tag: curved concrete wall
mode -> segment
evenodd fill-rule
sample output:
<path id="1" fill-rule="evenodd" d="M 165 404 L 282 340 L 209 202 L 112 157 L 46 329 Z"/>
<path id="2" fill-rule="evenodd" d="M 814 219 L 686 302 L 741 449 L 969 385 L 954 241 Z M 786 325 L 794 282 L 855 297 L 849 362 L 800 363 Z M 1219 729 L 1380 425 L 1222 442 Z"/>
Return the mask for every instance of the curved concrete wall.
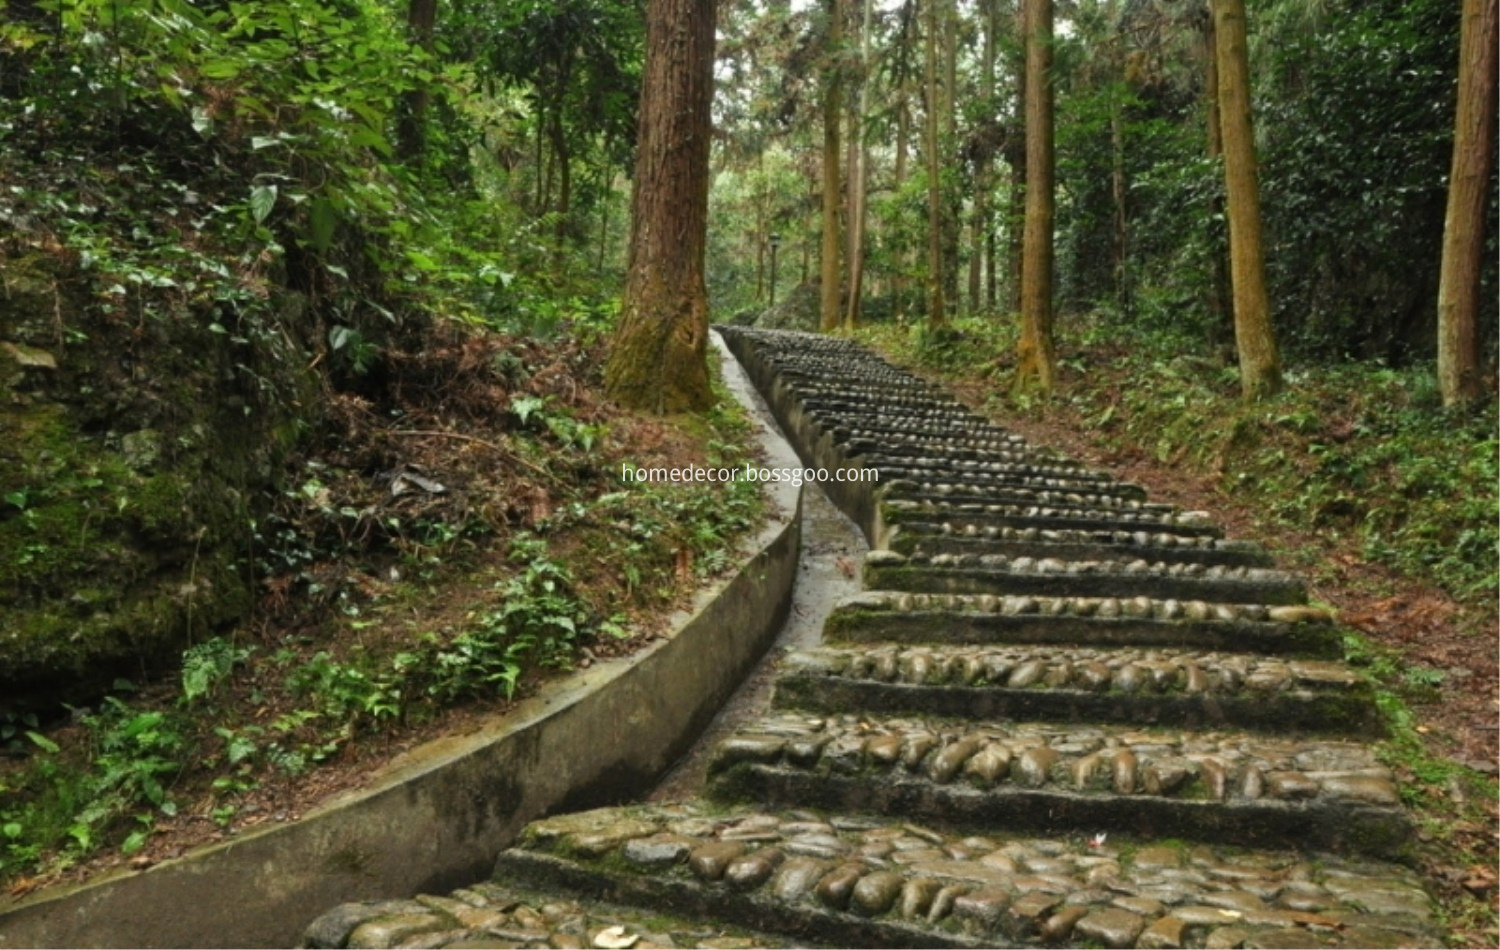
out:
<path id="1" fill-rule="evenodd" d="M 739 572 L 697 597 L 694 612 L 674 618 L 672 635 L 631 658 L 606 663 L 554 683 L 478 733 L 435 740 L 402 757 L 361 789 L 293 823 L 259 830 L 151 868 L 37 895 L 19 904 L 0 901 L 0 947 L 294 946 L 313 917 L 339 902 L 445 891 L 488 875 L 496 855 L 526 823 L 545 814 L 622 801 L 648 788 L 692 743 L 776 636 L 788 610 L 799 554 L 801 491 L 778 482 L 766 486 L 777 511 L 749 546 Z M 761 441 L 770 465 L 792 466 L 796 455 L 765 422 L 767 415 L 738 366 L 723 354 L 724 380 L 761 423 Z"/>

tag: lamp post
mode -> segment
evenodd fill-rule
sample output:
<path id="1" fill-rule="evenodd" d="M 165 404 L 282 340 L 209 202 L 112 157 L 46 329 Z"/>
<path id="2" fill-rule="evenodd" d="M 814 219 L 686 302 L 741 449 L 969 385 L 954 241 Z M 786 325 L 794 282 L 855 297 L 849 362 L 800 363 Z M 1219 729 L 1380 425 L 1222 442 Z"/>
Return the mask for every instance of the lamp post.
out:
<path id="1" fill-rule="evenodd" d="M 769 306 L 774 307 L 776 298 L 777 276 L 777 252 L 782 236 L 778 233 L 773 232 L 768 235 L 768 240 L 770 251 L 770 271 Z"/>

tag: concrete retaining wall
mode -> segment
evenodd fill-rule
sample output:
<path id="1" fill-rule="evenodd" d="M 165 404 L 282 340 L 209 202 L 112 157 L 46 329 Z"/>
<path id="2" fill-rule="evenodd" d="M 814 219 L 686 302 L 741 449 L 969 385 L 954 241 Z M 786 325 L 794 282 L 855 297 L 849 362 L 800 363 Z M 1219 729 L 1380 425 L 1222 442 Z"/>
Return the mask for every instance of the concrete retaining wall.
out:
<path id="1" fill-rule="evenodd" d="M 648 788 L 686 750 L 774 639 L 786 615 L 799 560 L 801 491 L 776 482 L 767 486 L 778 511 L 743 553 L 747 560 L 737 574 L 698 596 L 694 612 L 676 618 L 669 638 L 628 659 L 604 663 L 555 683 L 476 734 L 440 739 L 403 756 L 361 789 L 293 823 L 259 830 L 146 870 L 41 893 L 19 904 L 0 901 L 0 947 L 294 946 L 310 920 L 339 902 L 445 891 L 488 875 L 496 855 L 526 823 L 542 815 L 622 801 Z M 794 454 L 763 421 L 761 439 L 771 465 L 791 465 Z M 724 355 L 725 380 L 746 406 L 758 402 L 738 366 Z"/>

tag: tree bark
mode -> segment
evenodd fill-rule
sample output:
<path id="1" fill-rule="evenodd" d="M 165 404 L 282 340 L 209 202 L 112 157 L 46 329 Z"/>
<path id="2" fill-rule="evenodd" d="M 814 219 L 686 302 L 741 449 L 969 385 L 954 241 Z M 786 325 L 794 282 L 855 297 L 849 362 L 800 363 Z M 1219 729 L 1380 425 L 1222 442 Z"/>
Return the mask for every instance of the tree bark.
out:
<path id="1" fill-rule="evenodd" d="M 1265 279 L 1257 171 L 1252 128 L 1244 0 L 1213 0 L 1218 68 L 1220 115 L 1223 140 L 1236 343 L 1239 353 L 1242 393 L 1246 399 L 1259 399 L 1274 394 L 1281 386 L 1278 351 L 1271 325 Z"/>
<path id="2" fill-rule="evenodd" d="M 1127 278 L 1128 241 L 1127 193 L 1124 160 L 1124 106 L 1121 92 L 1117 87 L 1111 98 L 1111 146 L 1112 156 L 1111 187 L 1113 207 L 1112 248 L 1112 272 L 1116 302 L 1122 315 L 1129 315 L 1129 288 Z"/>
<path id="3" fill-rule="evenodd" d="M 431 95 L 426 84 L 418 82 L 415 87 L 404 94 L 403 110 L 397 129 L 397 144 L 399 157 L 406 163 L 419 162 L 425 153 L 425 122 Z M 432 53 L 437 4 L 437 0 L 410 0 L 408 8 L 408 36 L 410 41 L 425 52 Z"/>
<path id="4" fill-rule="evenodd" d="M 823 91 L 822 220 L 820 310 L 820 329 L 826 333 L 837 328 L 841 317 L 841 283 L 839 214 L 840 208 L 840 137 L 842 86 L 841 77 L 842 69 L 837 57 L 841 54 L 843 9 L 842 0 L 828 0 L 828 22 Z"/>
<path id="5" fill-rule="evenodd" d="M 944 324 L 947 319 L 942 268 L 942 202 L 938 148 L 938 133 L 940 104 L 938 96 L 937 65 L 938 0 L 926 0 L 925 73 L 926 109 L 925 124 L 925 162 L 928 182 L 928 265 L 927 270 L 928 324 L 935 327 Z"/>
<path id="6" fill-rule="evenodd" d="M 897 93 L 897 127 L 893 176 L 893 192 L 900 196 L 907 179 L 908 159 L 911 130 L 911 96 L 910 89 L 912 30 L 915 0 L 906 0 L 901 9 L 899 34 L 896 41 L 896 62 L 895 66 Z M 895 271 L 890 282 L 897 318 L 904 321 L 907 313 L 909 290 L 908 272 L 910 267 L 910 256 L 904 240 L 895 253 Z"/>
<path id="7" fill-rule="evenodd" d="M 1210 325 L 1209 342 L 1216 348 L 1233 328 L 1232 314 L 1229 306 L 1230 284 L 1228 261 L 1223 244 L 1225 211 L 1222 194 L 1216 189 L 1209 198 L 1209 241 L 1212 266 L 1212 281 L 1209 292 Z M 1219 87 L 1215 30 L 1211 11 L 1205 29 L 1205 41 L 1207 56 L 1205 89 L 1207 134 L 1206 139 L 1207 156 L 1215 164 L 1222 160 L 1223 148 L 1219 103 Z"/>
<path id="8" fill-rule="evenodd" d="M 941 141 L 943 150 L 954 160 L 958 159 L 957 110 L 957 28 L 958 18 L 956 0 L 945 0 L 943 9 L 944 29 L 943 49 L 944 77 L 942 84 L 942 104 L 943 124 Z M 943 190 L 943 267 L 945 301 L 950 310 L 957 310 L 960 305 L 959 279 L 962 196 L 956 181 L 950 180 Z"/>
<path id="9" fill-rule="evenodd" d="M 867 215 L 866 211 L 868 164 L 864 131 L 864 116 L 868 113 L 871 78 L 869 70 L 870 40 L 873 0 L 864 0 L 860 29 L 860 70 L 857 106 L 850 111 L 850 154 L 849 245 L 848 264 L 850 273 L 847 305 L 845 309 L 844 323 L 847 329 L 854 329 L 861 321 Z"/>
<path id="10" fill-rule="evenodd" d="M 604 372 L 608 394 L 622 405 L 661 413 L 708 408 L 712 401 L 706 358 L 708 315 L 705 264 L 716 0 L 650 0 L 647 17 L 647 46 L 643 77 L 627 278 L 620 319 Z"/>
<path id="11" fill-rule="evenodd" d="M 1494 157 L 1496 125 L 1497 0 L 1464 0 L 1454 143 L 1446 217 L 1438 303 L 1438 378 L 1445 407 L 1469 403 L 1481 395 L 1477 330 L 1486 192 Z"/>
<path id="12" fill-rule="evenodd" d="M 993 196 L 994 184 L 994 160 L 998 134 L 996 123 L 997 104 L 995 85 L 997 0 L 982 0 L 980 7 L 982 23 L 981 81 L 983 86 L 980 95 L 986 106 L 980 131 L 975 178 L 975 192 L 971 226 L 972 238 L 970 281 L 971 309 L 976 312 L 995 303 Z"/>
<path id="13" fill-rule="evenodd" d="M 1053 0 L 1026 0 L 1026 206 L 1021 291 L 1021 334 L 1018 346 L 1017 386 L 1051 392 L 1055 383 L 1055 347 L 1053 339 L 1054 189 L 1054 128 L 1053 89 L 1050 77 L 1052 62 L 1053 24 Z"/>
<path id="14" fill-rule="evenodd" d="M 1014 117 L 1006 136 L 1006 159 L 1010 169 L 1009 204 L 1006 221 L 1008 273 L 1006 309 L 1009 313 L 1020 314 L 1022 277 L 1024 267 L 1025 183 L 1027 179 L 1024 112 L 1026 107 L 1026 73 L 1024 48 L 1026 0 L 1019 0 L 1016 13 L 1016 28 L 1018 35 L 1022 37 L 1023 49 L 1020 62 L 1013 71 L 1015 76 Z"/>

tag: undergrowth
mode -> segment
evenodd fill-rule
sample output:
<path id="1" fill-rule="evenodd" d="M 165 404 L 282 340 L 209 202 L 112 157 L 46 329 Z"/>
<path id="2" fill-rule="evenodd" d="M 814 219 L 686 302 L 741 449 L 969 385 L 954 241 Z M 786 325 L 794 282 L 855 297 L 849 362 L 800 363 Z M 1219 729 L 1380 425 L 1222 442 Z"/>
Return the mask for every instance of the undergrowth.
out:
<path id="1" fill-rule="evenodd" d="M 1220 489 L 1257 508 L 1268 522 L 1356 538 L 1368 560 L 1438 584 L 1462 602 L 1494 610 L 1500 529 L 1496 519 L 1500 458 L 1495 402 L 1464 413 L 1443 410 L 1430 366 L 1395 369 L 1374 362 L 1288 370 L 1286 391 L 1264 403 L 1246 404 L 1239 397 L 1237 368 L 1195 354 L 1195 346 L 1179 339 L 1136 334 L 1124 343 L 1104 328 L 1084 328 L 1059 344 L 1062 383 L 1054 404 L 1009 387 L 1014 341 L 1013 321 L 970 318 L 941 331 L 881 325 L 859 331 L 862 338 L 908 362 L 955 377 L 994 382 L 989 404 L 996 410 L 1041 415 L 1060 403 L 1115 449 L 1130 448 L 1214 478 Z"/>
<path id="2" fill-rule="evenodd" d="M 527 503 L 524 511 L 480 506 L 505 494 L 472 484 L 467 498 L 410 468 L 403 470 L 426 507 L 401 509 L 389 498 L 389 480 L 379 492 L 353 497 L 371 482 L 325 459 L 303 483 L 291 482 L 260 561 L 266 570 L 261 623 L 198 642 L 184 652 L 176 679 L 140 685 L 120 679 L 108 696 L 51 727 L 34 713 L 8 715 L 0 728 L 0 876 L 21 893 L 110 848 L 127 857 L 149 845 L 155 832 L 209 823 L 228 832 L 262 820 L 267 789 L 382 746 L 458 707 L 497 709 L 554 673 L 639 647 L 652 632 L 650 621 L 706 579 L 732 566 L 738 540 L 763 519 L 763 500 L 754 483 L 624 483 L 618 460 L 638 460 L 665 431 L 674 452 L 690 450 L 710 466 L 738 467 L 748 461 L 750 424 L 715 376 L 720 403 L 705 416 L 664 422 L 598 415 L 585 404 L 535 394 L 497 393 L 516 429 L 477 439 L 513 457 L 497 474 Z M 567 341 L 524 348 L 530 360 L 568 352 Z M 599 347 L 587 349 L 586 379 L 597 383 Z"/>

